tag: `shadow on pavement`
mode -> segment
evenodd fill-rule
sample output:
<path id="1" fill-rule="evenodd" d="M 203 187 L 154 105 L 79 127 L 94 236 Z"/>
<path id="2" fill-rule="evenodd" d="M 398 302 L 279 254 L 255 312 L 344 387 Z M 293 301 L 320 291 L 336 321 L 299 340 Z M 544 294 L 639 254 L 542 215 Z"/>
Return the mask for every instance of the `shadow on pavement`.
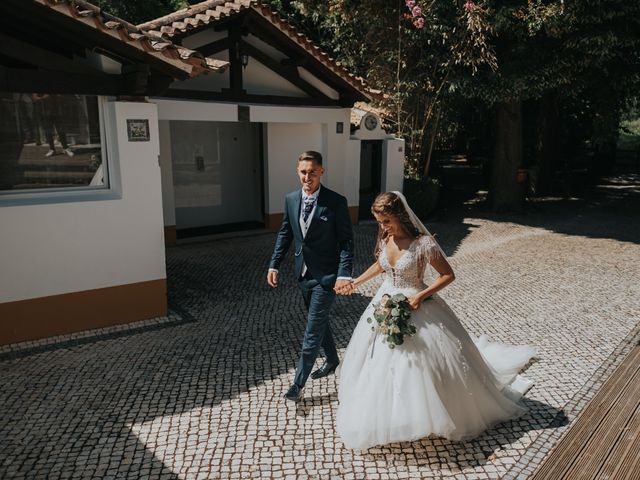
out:
<path id="1" fill-rule="evenodd" d="M 529 199 L 524 213 L 519 214 L 497 213 L 491 212 L 485 196 L 480 194 L 463 202 L 443 206 L 433 217 L 425 222 L 432 232 L 439 234 L 438 238 L 447 254 L 452 256 L 468 232 L 473 229 L 473 225 L 464 223 L 465 219 L 476 218 L 499 222 L 507 222 L 530 227 L 535 227 L 566 235 L 619 240 L 623 242 L 640 243 L 640 174 L 626 174 L 604 178 L 595 188 L 578 198 L 542 197 Z"/>
<path id="2" fill-rule="evenodd" d="M 266 285 L 265 275 L 275 235 L 263 235 L 258 242 L 254 236 L 174 247 L 167 252 L 170 306 L 192 322 L 159 329 L 105 338 L 91 343 L 40 352 L 30 356 L 0 362 L 2 412 L 0 418 L 0 478 L 61 478 L 70 475 L 88 478 L 178 478 L 167 465 L 169 460 L 157 452 L 188 451 L 190 445 L 224 432 L 201 432 L 182 425 L 180 415 L 195 410 L 210 412 L 222 404 L 271 381 L 273 390 L 267 402 L 281 402 L 298 356 L 305 325 L 305 309 L 293 275 L 291 254 L 282 267 L 282 285 L 274 292 Z M 539 227 L 566 234 L 639 243 L 637 214 L 639 202 L 638 182 L 632 178 L 628 184 L 615 179 L 593 198 L 540 206 L 540 210 L 518 217 L 487 215 L 477 205 L 428 225 L 447 253 L 451 255 L 475 226 L 463 218 L 488 218 Z M 427 449 L 435 446 L 442 464 L 459 469 L 487 463 L 496 451 L 522 437 L 533 424 L 542 429 L 566 424 L 563 412 L 528 399 L 529 417 L 500 425 L 487 434 L 465 444 L 465 458 L 451 458 L 452 443 L 426 440 L 409 444 L 427 464 L 431 460 Z M 356 295 L 338 299 L 332 326 L 338 348 L 345 348 L 369 296 Z M 356 228 L 356 272 L 361 272 L 373 261 L 374 223 Z M 298 407 L 298 415 L 308 415 L 314 406 L 338 401 L 334 392 L 308 400 Z M 368 452 L 367 456 L 381 462 L 394 462 L 396 457 Z M 185 434 L 179 438 L 168 432 L 178 429 Z M 224 429 L 224 420 L 216 419 L 217 425 Z M 215 455 L 214 447 L 204 455 Z M 216 469 L 214 456 L 210 468 Z"/>
<path id="3" fill-rule="evenodd" d="M 524 398 L 523 402 L 529 410 L 527 414 L 519 419 L 499 424 L 482 435 L 469 441 L 453 442 L 439 438 L 432 438 L 411 442 L 405 442 L 387 445 L 393 451 L 396 446 L 399 454 L 377 453 L 378 448 L 369 449 L 364 455 L 365 459 L 383 463 L 389 466 L 401 466 L 407 463 L 402 453 L 409 449 L 415 454 L 415 465 L 424 465 L 436 470 L 441 469 L 456 474 L 465 469 L 478 467 L 490 463 L 502 454 L 503 447 L 514 444 L 527 432 L 541 429 L 562 427 L 569 423 L 568 419 L 562 410 L 558 410 L 546 404 L 532 399 Z"/>

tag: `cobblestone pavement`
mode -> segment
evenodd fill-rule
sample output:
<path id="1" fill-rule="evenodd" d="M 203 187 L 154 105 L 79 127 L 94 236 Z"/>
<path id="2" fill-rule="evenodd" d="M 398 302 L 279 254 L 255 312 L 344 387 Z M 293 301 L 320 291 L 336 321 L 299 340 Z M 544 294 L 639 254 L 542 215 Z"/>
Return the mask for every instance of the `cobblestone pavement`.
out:
<path id="1" fill-rule="evenodd" d="M 0 349 L 0 478 L 97 478 L 230 479 L 236 478 L 335 479 L 454 478 L 459 479 L 527 478 L 637 338 L 640 315 L 640 187 L 634 177 L 612 181 L 590 200 L 540 205 L 540 209 L 522 217 L 496 217 L 472 208 L 430 225 L 450 257 L 458 279 L 442 293 L 472 334 L 485 333 L 497 341 L 536 344 L 540 354 L 525 373 L 536 385 L 527 395 L 528 416 L 502 424 L 472 441 L 457 443 L 434 439 L 383 446 L 365 451 L 346 451 L 333 429 L 337 401 L 335 376 L 307 383 L 304 401 L 296 407 L 281 398 L 291 381 L 304 327 L 304 308 L 292 275 L 291 259 L 284 265 L 281 288 L 272 292 L 263 281 L 274 238 L 273 233 L 183 245 L 167 250 L 172 317 L 127 328 L 59 339 L 57 344 Z M 333 323 L 339 347 L 344 350 L 351 332 L 377 285 L 373 284 L 357 295 L 337 301 Z M 371 260 L 374 225 L 356 227 L 358 272 Z"/>

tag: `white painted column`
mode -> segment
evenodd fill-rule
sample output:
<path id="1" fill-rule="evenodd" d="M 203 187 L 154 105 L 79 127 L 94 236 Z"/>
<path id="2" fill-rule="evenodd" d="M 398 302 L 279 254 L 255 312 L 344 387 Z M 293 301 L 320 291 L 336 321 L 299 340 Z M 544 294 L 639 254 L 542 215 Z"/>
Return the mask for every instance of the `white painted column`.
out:
<path id="1" fill-rule="evenodd" d="M 360 170 L 361 140 L 357 139 L 348 139 L 346 146 L 345 171 L 344 174 L 344 195 L 346 196 L 349 206 L 359 206 Z"/>
<path id="2" fill-rule="evenodd" d="M 159 121 L 160 149 L 159 159 L 161 171 L 162 198 L 164 226 L 176 226 L 175 203 L 175 196 L 173 178 L 172 154 L 171 141 L 170 125 L 169 121 Z"/>
<path id="3" fill-rule="evenodd" d="M 382 157 L 382 181 L 383 191 L 392 191 L 394 190 L 402 192 L 404 179 L 405 149 L 405 144 L 404 139 L 398 138 L 386 138 L 383 143 Z"/>

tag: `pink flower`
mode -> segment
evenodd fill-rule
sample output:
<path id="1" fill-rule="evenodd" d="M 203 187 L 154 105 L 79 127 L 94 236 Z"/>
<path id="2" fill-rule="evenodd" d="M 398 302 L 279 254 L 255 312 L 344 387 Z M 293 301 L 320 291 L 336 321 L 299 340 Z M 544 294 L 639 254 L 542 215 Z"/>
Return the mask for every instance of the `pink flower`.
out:
<path id="1" fill-rule="evenodd" d="M 421 7 L 416 5 L 416 6 L 413 7 L 411 11 L 413 17 L 419 17 L 423 14 L 422 13 Z"/>
<path id="2" fill-rule="evenodd" d="M 475 3 L 473 1 L 469 0 L 464 4 L 464 8 L 467 12 L 471 12 L 474 11 L 477 7 Z"/>
<path id="3" fill-rule="evenodd" d="M 413 8 L 416 4 L 417 3 L 413 0 L 406 0 L 406 5 L 409 9 L 413 9 Z"/>
<path id="4" fill-rule="evenodd" d="M 414 26 L 418 29 L 420 29 L 424 28 L 425 22 L 424 18 L 422 17 L 420 17 L 413 21 Z"/>

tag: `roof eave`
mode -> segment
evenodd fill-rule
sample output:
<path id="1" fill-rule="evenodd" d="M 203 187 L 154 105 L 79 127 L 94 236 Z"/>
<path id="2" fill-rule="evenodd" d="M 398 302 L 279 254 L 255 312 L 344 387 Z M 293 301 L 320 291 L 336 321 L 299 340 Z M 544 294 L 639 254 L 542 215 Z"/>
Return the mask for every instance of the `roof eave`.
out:
<path id="1" fill-rule="evenodd" d="M 372 101 L 375 97 L 361 79 L 351 74 L 337 62 L 319 49 L 305 36 L 297 32 L 289 23 L 282 19 L 267 6 L 256 0 L 236 0 L 235 2 L 219 0 L 208 0 L 173 13 L 138 25 L 141 29 L 153 29 L 169 38 L 180 37 L 195 33 L 221 21 L 222 19 L 237 15 L 247 10 L 266 21 L 318 63 L 336 82 L 342 86 L 348 97 L 352 97 L 356 101 Z"/>
<path id="2" fill-rule="evenodd" d="M 223 72 L 228 66 L 228 62 L 218 61 L 195 55 L 197 53 L 172 44 L 173 43 L 157 36 L 155 38 L 140 30 L 132 24 L 104 12 L 98 7 L 82 0 L 32 0 L 40 7 L 64 16 L 75 21 L 75 25 L 82 25 L 104 41 L 103 47 L 123 56 L 148 64 L 157 71 L 180 80 L 184 80 L 211 71 L 218 73 Z"/>

